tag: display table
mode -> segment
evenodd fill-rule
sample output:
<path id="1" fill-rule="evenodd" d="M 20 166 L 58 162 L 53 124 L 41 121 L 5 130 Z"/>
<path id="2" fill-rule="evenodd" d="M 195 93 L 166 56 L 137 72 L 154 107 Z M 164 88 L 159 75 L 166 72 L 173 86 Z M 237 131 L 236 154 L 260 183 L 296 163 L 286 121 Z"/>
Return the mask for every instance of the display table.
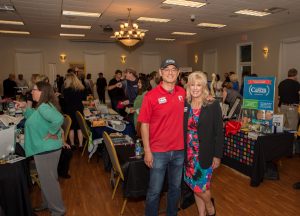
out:
<path id="1" fill-rule="evenodd" d="M 11 164 L 1 164 L 0 167 L 0 206 L 4 212 L 5 216 L 30 216 L 33 214 L 30 199 L 28 188 L 28 182 L 26 170 L 26 160 L 24 160 Z"/>
<path id="2" fill-rule="evenodd" d="M 101 139 L 104 131 L 108 133 L 108 134 L 117 132 L 119 132 L 111 128 L 104 126 L 100 126 L 102 127 L 91 127 L 92 137 L 93 141 L 95 139 Z M 121 132 L 121 133 L 125 135 L 129 135 L 130 137 L 134 137 L 135 133 L 134 125 L 131 123 L 127 123 L 129 124 L 126 124 L 125 130 Z"/>
<path id="3" fill-rule="evenodd" d="M 143 158 L 138 159 L 134 158 L 135 153 L 134 148 L 135 150 L 134 145 L 118 145 L 120 146 L 115 146 L 118 156 L 124 175 L 124 180 L 123 189 L 124 197 L 132 198 L 136 198 L 144 196 L 146 196 L 149 179 L 149 168 L 145 165 L 144 160 Z"/>
<path id="4" fill-rule="evenodd" d="M 290 133 L 284 133 L 270 134 L 262 136 L 259 136 L 257 140 L 249 139 L 247 132 L 240 131 L 235 135 L 231 135 L 225 136 L 224 147 L 224 151 L 223 156 L 222 163 L 243 173 L 251 178 L 250 186 L 258 186 L 263 180 L 266 169 L 266 163 L 275 160 L 282 158 L 280 157 L 288 156 L 292 155 L 292 152 L 294 135 Z"/>

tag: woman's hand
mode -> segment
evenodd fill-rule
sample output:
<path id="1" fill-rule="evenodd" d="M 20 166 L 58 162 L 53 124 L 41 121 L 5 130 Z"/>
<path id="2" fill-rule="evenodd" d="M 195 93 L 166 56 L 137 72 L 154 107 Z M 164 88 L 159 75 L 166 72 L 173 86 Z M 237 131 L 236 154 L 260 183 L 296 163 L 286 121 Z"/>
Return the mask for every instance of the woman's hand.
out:
<path id="1" fill-rule="evenodd" d="M 15 105 L 15 108 L 18 109 L 23 109 L 27 107 L 27 103 L 26 102 L 14 101 Z"/>
<path id="2" fill-rule="evenodd" d="M 52 134 L 48 133 L 46 137 L 45 136 L 44 140 L 53 139 L 54 140 L 58 140 L 58 136 L 56 134 Z"/>
<path id="3" fill-rule="evenodd" d="M 146 165 L 150 168 L 153 168 L 153 157 L 152 152 L 148 151 L 150 152 L 145 152 L 144 161 Z"/>
<path id="4" fill-rule="evenodd" d="M 220 160 L 221 162 L 220 158 L 218 158 L 214 157 L 213 160 L 212 164 L 212 168 L 215 169 L 219 167 L 220 165 Z"/>
<path id="5" fill-rule="evenodd" d="M 71 149 L 71 146 L 65 142 L 64 141 L 63 148 L 67 149 Z"/>

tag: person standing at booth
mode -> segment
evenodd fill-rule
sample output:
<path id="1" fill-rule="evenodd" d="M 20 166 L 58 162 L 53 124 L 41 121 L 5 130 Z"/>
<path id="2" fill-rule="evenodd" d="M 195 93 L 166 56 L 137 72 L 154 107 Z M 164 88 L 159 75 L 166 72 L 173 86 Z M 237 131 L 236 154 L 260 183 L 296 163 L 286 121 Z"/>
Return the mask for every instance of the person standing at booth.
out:
<path id="1" fill-rule="evenodd" d="M 17 83 L 15 81 L 15 75 L 13 74 L 9 74 L 9 77 L 3 81 L 3 92 L 4 98 L 12 98 L 16 96 L 16 91 Z"/>
<path id="2" fill-rule="evenodd" d="M 285 124 L 284 126 L 292 130 L 297 130 L 298 123 L 299 119 L 298 110 L 299 101 L 300 85 L 298 81 L 297 80 L 297 75 L 298 71 L 293 68 L 288 71 L 288 78 L 279 83 L 278 89 L 279 101 L 280 113 L 284 114 L 284 118 L 286 118 Z"/>
<path id="3" fill-rule="evenodd" d="M 107 82 L 105 78 L 103 77 L 103 73 L 100 73 L 98 74 L 99 78 L 98 78 L 96 83 L 97 89 L 97 91 L 99 99 L 100 102 L 105 104 L 105 94 L 107 86 Z"/>
<path id="4" fill-rule="evenodd" d="M 86 100 L 86 93 L 84 90 L 84 86 L 74 73 L 68 73 L 65 77 L 64 88 L 63 92 L 64 100 L 64 107 L 65 114 L 69 115 L 71 117 L 72 121 L 72 122 L 69 134 L 69 138 L 71 146 L 74 147 L 75 145 L 75 131 L 76 131 L 79 144 L 78 146 L 80 150 L 83 148 L 83 135 L 76 117 L 76 112 L 79 111 L 82 115 L 83 113 L 84 107 L 82 101 Z"/>
<path id="5" fill-rule="evenodd" d="M 184 133 L 185 155 L 184 180 L 189 187 L 194 191 L 194 195 L 198 210 L 200 216 L 215 215 L 216 212 L 210 190 L 213 170 L 219 167 L 221 158 L 223 154 L 223 146 L 224 138 L 223 131 L 222 112 L 218 101 L 214 100 L 209 97 L 209 91 L 207 87 L 207 79 L 204 73 L 200 72 L 195 72 L 189 75 L 188 80 L 186 100 L 186 106 L 184 114 Z"/>
<path id="6" fill-rule="evenodd" d="M 112 109 L 113 109 L 118 112 L 119 110 L 117 107 L 118 102 L 124 99 L 125 95 L 123 90 L 122 87 L 121 81 L 122 75 L 122 71 L 120 70 L 116 70 L 115 73 L 115 77 L 109 81 L 108 88 L 108 93 L 110 98 Z"/>
<path id="7" fill-rule="evenodd" d="M 185 93 L 184 89 L 175 85 L 179 74 L 179 70 L 178 65 L 174 59 L 166 59 L 161 65 L 159 72 L 162 78 L 162 82 L 158 86 L 147 93 L 144 97 L 138 119 L 141 124 L 141 132 L 145 154 L 144 159 L 145 163 L 150 169 L 150 179 L 146 199 L 145 216 L 154 216 L 158 215 L 160 195 L 165 177 L 167 169 L 168 173 L 167 215 L 177 215 L 177 205 L 180 195 L 183 164 L 184 159 L 183 126 L 183 117 Z"/>
<path id="8" fill-rule="evenodd" d="M 62 144 L 63 145 L 61 127 L 64 119 L 60 111 L 57 98 L 54 93 L 52 86 L 46 82 L 42 81 L 36 83 L 32 89 L 32 99 L 37 102 L 36 108 L 27 108 L 26 102 L 21 102 L 15 101 L 16 105 L 16 108 L 26 108 L 24 115 L 26 119 L 25 126 L 25 149 L 26 157 L 34 156 L 34 159 L 38 174 L 41 186 L 42 198 L 42 205 L 34 209 L 34 211 L 50 210 L 52 216 L 61 216 L 65 214 L 65 209 L 61 194 L 60 186 L 58 180 L 57 168 L 61 152 Z"/>

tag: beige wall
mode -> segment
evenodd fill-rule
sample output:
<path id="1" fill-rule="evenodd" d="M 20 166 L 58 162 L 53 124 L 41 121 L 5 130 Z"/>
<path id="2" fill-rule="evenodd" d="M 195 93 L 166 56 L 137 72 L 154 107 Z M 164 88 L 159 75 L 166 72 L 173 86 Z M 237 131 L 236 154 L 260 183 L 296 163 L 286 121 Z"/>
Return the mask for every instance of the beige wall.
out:
<path id="1" fill-rule="evenodd" d="M 237 44 L 251 42 L 253 43 L 253 73 L 257 73 L 259 75 L 273 75 L 277 76 L 279 67 L 279 54 L 280 42 L 284 39 L 298 37 L 300 37 L 300 22 L 295 22 L 297 23 L 292 23 L 263 29 L 235 35 L 214 39 L 199 43 L 189 45 L 187 50 L 188 54 L 188 64 L 195 69 L 201 70 L 203 62 L 203 53 L 207 50 L 216 49 L 218 54 L 218 73 L 221 75 L 227 72 L 232 71 L 236 71 L 236 66 Z M 262 50 L 265 45 L 269 48 L 269 54 L 268 58 L 264 58 Z M 198 64 L 194 64 L 194 55 L 198 53 L 199 59 Z M 246 41 L 241 39 L 246 36 L 247 37 Z M 217 35 L 217 29 L 216 32 Z"/>
<path id="2" fill-rule="evenodd" d="M 2 93 L 2 81 L 7 78 L 9 73 L 15 73 L 15 54 L 16 50 L 40 50 L 43 54 L 43 61 L 44 73 L 48 75 L 48 63 L 56 63 L 58 74 L 64 74 L 68 68 L 69 62 L 75 62 L 84 63 L 84 51 L 101 52 L 105 54 L 106 58 L 104 75 L 108 80 L 111 79 L 116 69 L 125 69 L 126 67 L 130 67 L 136 69 L 138 73 L 140 69 L 140 64 L 139 60 L 141 55 L 144 53 L 156 53 L 161 56 L 162 59 L 170 57 L 177 59 L 181 66 L 187 66 L 187 55 L 186 46 L 174 43 L 170 44 L 160 43 L 152 44 L 146 43 L 139 47 L 130 49 L 129 51 L 119 45 L 114 43 L 110 44 L 94 43 L 81 43 L 70 42 L 66 40 L 56 40 L 40 39 L 4 37 L 0 37 L 0 57 L 1 61 L 0 70 L 0 83 L 1 81 L 0 93 Z M 64 64 L 59 61 L 59 55 L 64 52 L 67 56 L 67 60 Z M 121 64 L 120 57 L 123 53 L 127 56 L 127 60 L 126 64 Z M 93 79 L 97 79 L 94 76 Z"/>

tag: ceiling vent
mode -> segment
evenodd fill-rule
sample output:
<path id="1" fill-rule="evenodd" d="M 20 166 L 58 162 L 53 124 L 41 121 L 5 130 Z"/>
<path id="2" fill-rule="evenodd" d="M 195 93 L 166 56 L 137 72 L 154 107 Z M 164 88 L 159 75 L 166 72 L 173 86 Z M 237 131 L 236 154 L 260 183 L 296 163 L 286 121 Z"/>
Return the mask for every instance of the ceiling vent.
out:
<path id="1" fill-rule="evenodd" d="M 271 7 L 273 8 L 266 9 L 263 11 L 268 12 L 274 14 L 284 12 L 282 11 L 287 11 L 287 9 L 285 8 L 275 7 Z"/>
<path id="2" fill-rule="evenodd" d="M 10 12 L 15 11 L 15 9 L 13 5 L 7 4 L 0 4 L 0 11 L 12 11 Z"/>
<path id="3" fill-rule="evenodd" d="M 109 33 L 113 32 L 113 28 L 109 25 L 107 25 L 103 27 L 103 32 L 108 33 Z"/>

